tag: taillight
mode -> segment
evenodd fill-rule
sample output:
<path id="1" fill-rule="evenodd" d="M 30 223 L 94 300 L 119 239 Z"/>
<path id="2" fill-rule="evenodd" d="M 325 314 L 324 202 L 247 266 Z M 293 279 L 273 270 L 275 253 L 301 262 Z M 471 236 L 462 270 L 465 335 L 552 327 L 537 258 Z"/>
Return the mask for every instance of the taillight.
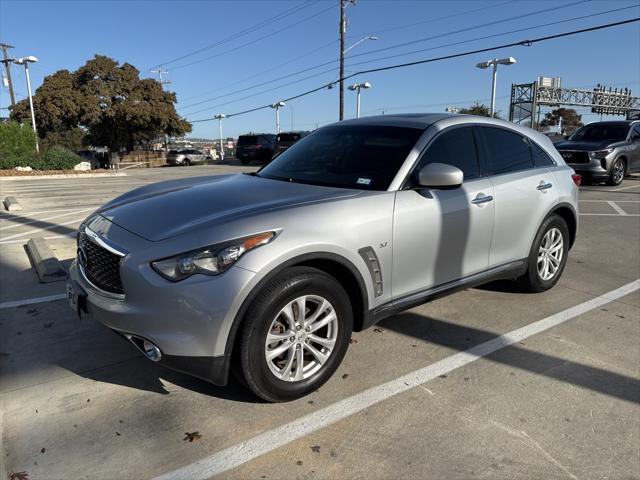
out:
<path id="1" fill-rule="evenodd" d="M 257 149 L 261 149 L 262 147 L 262 145 L 260 144 L 258 144 L 254 147 Z"/>
<path id="2" fill-rule="evenodd" d="M 571 175 L 573 182 L 577 185 L 575 186 L 580 186 L 582 182 L 582 176 L 579 174 L 575 173 Z"/>

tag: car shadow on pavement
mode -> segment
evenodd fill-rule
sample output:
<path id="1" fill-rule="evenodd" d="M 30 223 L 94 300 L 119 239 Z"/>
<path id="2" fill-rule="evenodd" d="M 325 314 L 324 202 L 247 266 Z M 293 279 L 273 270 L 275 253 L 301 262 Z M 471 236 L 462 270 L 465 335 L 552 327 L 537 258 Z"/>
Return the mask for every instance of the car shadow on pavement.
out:
<path id="1" fill-rule="evenodd" d="M 511 345 L 484 358 L 489 361 L 508 366 L 587 389 L 640 405 L 640 380 L 621 374 L 535 351 L 524 347 L 524 341 L 517 345 Z M 433 344 L 463 351 L 500 336 L 492 332 L 407 312 L 383 321 L 379 324 L 389 330 Z"/>

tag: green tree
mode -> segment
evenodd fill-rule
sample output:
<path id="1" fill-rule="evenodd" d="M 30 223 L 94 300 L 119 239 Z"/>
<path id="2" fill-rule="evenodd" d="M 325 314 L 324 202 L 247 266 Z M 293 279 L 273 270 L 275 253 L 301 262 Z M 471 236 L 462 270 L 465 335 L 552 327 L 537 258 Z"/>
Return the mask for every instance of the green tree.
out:
<path id="1" fill-rule="evenodd" d="M 160 84 L 152 79 L 140 79 L 139 71 L 129 63 L 121 64 L 106 56 L 97 55 L 73 73 L 63 69 L 46 78 L 33 97 L 39 136 L 49 145 L 57 143 L 72 149 L 78 149 L 78 138 L 83 137 L 84 143 L 108 147 L 111 151 L 132 150 L 136 144 L 143 144 L 161 135 L 181 136 L 191 131 L 191 125 L 177 114 L 175 109 L 176 95 L 171 92 L 165 92 Z M 11 118 L 21 122 L 28 122 L 30 117 L 28 101 L 24 100 L 12 107 Z"/>
<path id="2" fill-rule="evenodd" d="M 489 112 L 489 107 L 476 101 L 476 103 L 470 107 L 460 109 L 459 114 L 467 114 L 487 117 L 491 116 Z M 494 118 L 499 118 L 499 113 L 494 111 Z"/>
<path id="3" fill-rule="evenodd" d="M 31 164 L 35 156 L 35 135 L 30 124 L 21 125 L 13 120 L 8 122 L 0 122 L 0 169 L 6 169 L 13 168 L 17 166 L 27 166 Z"/>
<path id="4" fill-rule="evenodd" d="M 562 119 L 562 134 L 566 131 L 573 131 L 583 125 L 581 119 L 581 115 L 579 115 L 575 109 L 569 108 L 559 108 L 546 113 L 543 120 L 540 122 L 540 126 L 543 127 L 555 126 L 559 124 L 560 117 Z"/>

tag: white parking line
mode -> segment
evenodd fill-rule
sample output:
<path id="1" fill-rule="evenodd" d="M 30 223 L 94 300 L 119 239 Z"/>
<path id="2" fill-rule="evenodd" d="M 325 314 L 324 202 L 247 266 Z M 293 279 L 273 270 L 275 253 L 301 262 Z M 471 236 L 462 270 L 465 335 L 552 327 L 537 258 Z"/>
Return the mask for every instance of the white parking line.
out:
<path id="1" fill-rule="evenodd" d="M 532 336 L 538 334 L 640 289 L 640 279 L 619 288 L 541 320 L 453 355 L 428 366 L 381 385 L 369 389 L 274 429 L 262 433 L 250 439 L 191 464 L 159 476 L 154 480 L 169 480 L 203 478 L 209 478 L 226 472 L 256 458 L 368 408 L 401 393 L 461 367 Z"/>
<path id="2" fill-rule="evenodd" d="M 58 227 L 67 225 L 75 223 L 79 223 L 83 221 L 84 217 L 78 218 L 57 224 L 52 225 L 47 227 L 34 229 L 24 232 L 19 233 L 2 238 L 0 244 L 10 243 L 8 241 L 15 238 L 20 237 L 31 234 L 50 230 Z"/>
<path id="3" fill-rule="evenodd" d="M 27 299 L 13 301 L 9 301 L 0 303 L 0 309 L 15 308 L 23 306 L 54 301 L 68 298 L 66 294 L 55 294 L 57 295 L 52 295 Z"/>
<path id="4" fill-rule="evenodd" d="M 626 190 L 640 187 L 640 183 L 636 185 L 627 186 L 623 187 L 609 190 L 608 191 L 614 191 L 612 192 L 622 191 Z M 608 190 L 602 190 L 602 191 L 606 191 Z"/>
<path id="5" fill-rule="evenodd" d="M 66 213 L 56 215 L 40 219 L 32 219 L 26 222 L 22 223 L 14 223 L 8 226 L 3 226 L 2 229 L 4 231 L 18 227 L 32 224 L 40 222 L 47 222 L 51 220 L 74 214 L 86 212 L 96 210 L 93 208 L 85 208 L 79 210 L 75 209 Z M 13 219 L 22 218 L 32 218 L 25 216 L 15 216 L 5 219 L 11 222 L 12 217 Z"/>
<path id="6" fill-rule="evenodd" d="M 76 232 L 69 232 L 71 233 L 48 236 L 42 237 L 46 240 L 58 239 L 63 238 L 67 238 L 76 239 Z M 26 243 L 25 237 L 20 239 L 11 240 L 5 241 L 0 241 L 0 245 L 18 244 L 22 243 Z"/>
<path id="7" fill-rule="evenodd" d="M 608 205 L 615 210 L 618 214 L 623 215 L 627 215 L 627 213 L 618 205 L 613 201 L 607 201 Z"/>
<path id="8" fill-rule="evenodd" d="M 640 214 L 629 214 L 609 213 L 580 213 L 579 216 L 595 216 L 616 217 L 639 217 L 640 215 Z"/>

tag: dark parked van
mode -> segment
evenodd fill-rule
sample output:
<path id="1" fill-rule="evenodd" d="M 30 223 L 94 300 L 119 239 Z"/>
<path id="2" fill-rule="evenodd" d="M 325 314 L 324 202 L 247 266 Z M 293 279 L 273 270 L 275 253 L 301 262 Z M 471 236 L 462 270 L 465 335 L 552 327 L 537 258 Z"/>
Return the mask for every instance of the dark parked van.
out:
<path id="1" fill-rule="evenodd" d="M 266 163 L 272 158 L 274 151 L 276 136 L 272 134 L 248 134 L 239 136 L 236 146 L 236 158 L 238 158 L 242 164 L 247 164 L 254 160 L 258 160 Z"/>
<path id="2" fill-rule="evenodd" d="M 274 156 L 286 150 L 296 142 L 311 132 L 305 131 L 300 131 L 298 132 L 284 132 L 277 135 L 275 147 Z"/>

